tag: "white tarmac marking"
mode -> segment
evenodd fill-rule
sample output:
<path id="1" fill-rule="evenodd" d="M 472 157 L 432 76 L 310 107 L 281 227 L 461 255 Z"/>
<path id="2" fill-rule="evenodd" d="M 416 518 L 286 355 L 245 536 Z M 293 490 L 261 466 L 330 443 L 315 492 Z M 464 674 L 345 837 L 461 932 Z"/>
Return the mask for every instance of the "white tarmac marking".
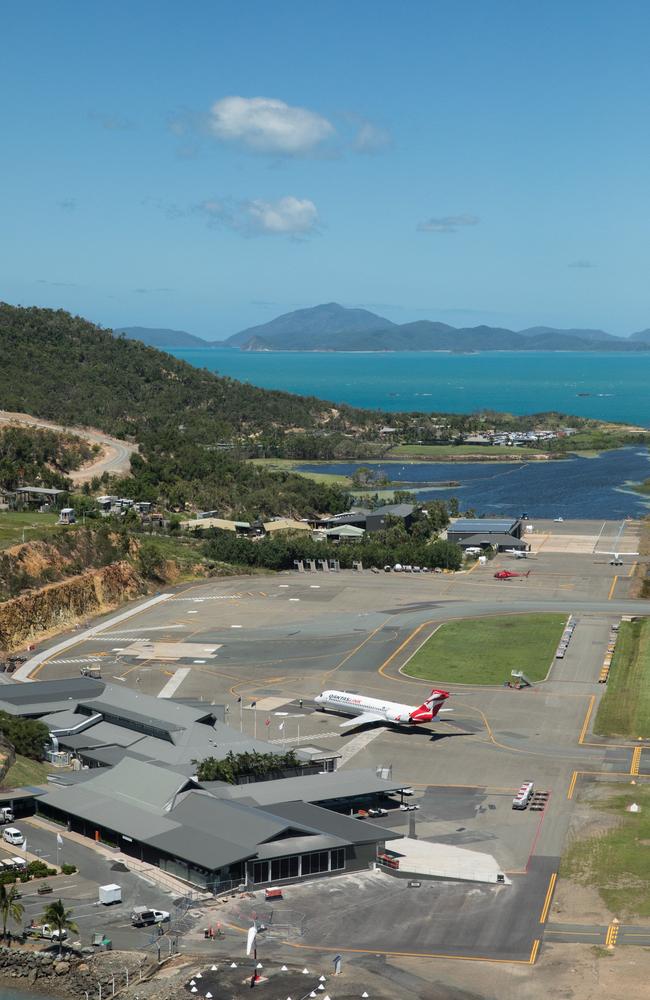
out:
<path id="1" fill-rule="evenodd" d="M 13 675 L 13 681 L 29 681 L 31 673 L 41 664 L 67 649 L 91 638 L 97 638 L 99 633 L 148 609 L 170 598 L 170 593 L 156 595 L 157 596 L 124 612 L 108 621 L 92 627 L 36 654 L 24 663 Z"/>
<path id="2" fill-rule="evenodd" d="M 186 597 L 172 598 L 176 602 L 184 602 L 201 603 L 208 600 L 231 600 L 240 599 L 242 595 L 240 594 L 235 594 L 233 595 L 208 595 L 204 597 L 192 597 L 194 598 Z"/>
<path id="3" fill-rule="evenodd" d="M 171 698 L 189 673 L 191 672 L 191 668 L 187 667 L 180 667 L 182 668 L 177 668 L 173 675 L 158 694 L 158 698 Z"/>
<path id="4" fill-rule="evenodd" d="M 208 661 L 201 659 L 195 659 L 193 662 L 196 664 L 204 664 Z"/>
<path id="5" fill-rule="evenodd" d="M 360 734 L 348 741 L 342 749 L 340 758 L 337 766 L 340 767 L 347 763 L 351 758 L 364 749 L 375 739 L 385 731 L 383 726 Z"/>
<path id="6" fill-rule="evenodd" d="M 101 663 L 103 657 L 95 656 L 90 656 L 85 658 L 77 658 L 57 659 L 53 662 L 57 664 L 78 664 Z"/>
<path id="7" fill-rule="evenodd" d="M 119 631 L 119 635 L 130 635 L 134 633 L 139 634 L 140 632 L 161 631 L 166 631 L 170 629 L 184 628 L 182 624 L 168 624 L 170 625 L 165 625 L 146 627 L 139 629 L 128 629 Z M 112 633 L 106 632 L 105 635 L 108 636 L 115 637 Z"/>
<path id="8" fill-rule="evenodd" d="M 291 602 L 299 602 L 300 600 L 301 599 L 297 598 L 293 597 L 295 598 L 289 598 L 288 600 Z"/>
<path id="9" fill-rule="evenodd" d="M 328 738 L 341 735 L 341 731 L 336 731 L 307 735 L 298 737 L 280 738 L 272 739 L 267 742 L 274 744 L 296 744 L 300 743 L 312 745 L 314 739 L 317 738 L 319 739 Z"/>
<path id="10" fill-rule="evenodd" d="M 229 627 L 239 629 L 237 628 L 242 628 L 243 626 L 239 624 L 233 624 Z"/>

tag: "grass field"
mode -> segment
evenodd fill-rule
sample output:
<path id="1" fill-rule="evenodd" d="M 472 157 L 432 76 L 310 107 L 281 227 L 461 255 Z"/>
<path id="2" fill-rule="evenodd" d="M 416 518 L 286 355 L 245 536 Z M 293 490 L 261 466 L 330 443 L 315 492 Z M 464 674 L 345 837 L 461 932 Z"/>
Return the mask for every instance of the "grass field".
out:
<path id="1" fill-rule="evenodd" d="M 434 459 L 438 458 L 445 459 L 462 456 L 478 457 L 480 460 L 487 461 L 491 458 L 510 457 L 514 460 L 527 461 L 536 452 L 530 449 L 505 446 L 448 445 L 398 445 L 391 449 L 387 456 L 388 458 L 407 457 Z M 539 449 L 542 454 L 543 449 Z"/>
<path id="2" fill-rule="evenodd" d="M 0 511 L 0 550 L 22 542 L 24 529 L 25 542 L 37 537 L 55 526 L 58 519 L 58 514 L 51 513 Z"/>
<path id="3" fill-rule="evenodd" d="M 333 485 L 338 484 L 347 488 L 352 487 L 352 481 L 350 477 L 342 475 L 328 473 L 308 472 L 302 472 L 298 470 L 297 466 L 304 464 L 316 465 L 320 463 L 313 461 L 303 461 L 274 458 L 272 459 L 250 459 L 254 464 L 264 466 L 269 472 L 291 472 L 311 479 L 317 482 Z M 331 463 L 327 462 L 326 465 Z"/>
<path id="4" fill-rule="evenodd" d="M 3 780 L 2 785 L 8 788 L 17 788 L 32 785 L 36 785 L 45 783 L 48 775 L 53 769 L 50 765 L 42 762 L 38 762 L 16 754 L 16 761 L 9 769 Z"/>
<path id="5" fill-rule="evenodd" d="M 567 617 L 559 614 L 530 614 L 526 615 L 507 615 L 445 623 L 431 636 L 407 663 L 404 674 L 440 683 L 457 683 L 499 685 L 510 679 L 511 669 L 522 670 L 533 682 L 546 677 Z"/>
<path id="6" fill-rule="evenodd" d="M 597 734 L 607 736 L 650 737 L 650 620 L 621 623 L 617 644 L 611 666 L 606 692 L 600 704 L 593 729 Z"/>
<path id="7" fill-rule="evenodd" d="M 617 817 L 618 825 L 600 836 L 574 840 L 565 852 L 560 865 L 560 876 L 596 888 L 608 908 L 618 919 L 635 916 L 650 918 L 650 866 L 648 862 L 648 845 L 650 841 L 650 787 L 638 785 L 633 789 L 615 795 L 596 806 Z M 633 801 L 641 807 L 640 812 L 632 814 L 625 810 Z"/>

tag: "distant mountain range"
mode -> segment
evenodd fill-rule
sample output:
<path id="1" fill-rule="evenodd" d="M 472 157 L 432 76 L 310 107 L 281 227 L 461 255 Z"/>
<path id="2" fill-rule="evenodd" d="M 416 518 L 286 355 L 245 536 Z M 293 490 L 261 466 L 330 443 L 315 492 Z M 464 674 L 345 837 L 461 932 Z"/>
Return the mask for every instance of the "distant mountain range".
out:
<path id="1" fill-rule="evenodd" d="M 113 330 L 114 336 L 123 336 L 128 339 L 140 341 L 146 345 L 160 349 L 193 348 L 205 348 L 213 345 L 203 339 L 184 331 L 162 328 L 151 328 L 136 326 L 130 327 L 117 328 Z"/>
<path id="2" fill-rule="evenodd" d="M 560 329 L 544 326 L 531 327 L 520 331 L 483 325 L 459 328 L 443 323 L 427 320 L 398 324 L 365 309 L 343 307 L 333 302 L 291 312 L 263 324 L 245 329 L 223 341 L 208 341 L 183 331 L 137 327 L 121 328 L 113 332 L 161 349 L 190 348 L 232 348 L 247 351 L 450 351 L 463 353 L 481 351 L 642 351 L 650 349 L 650 328 L 624 337 L 619 337 L 598 329 Z"/>

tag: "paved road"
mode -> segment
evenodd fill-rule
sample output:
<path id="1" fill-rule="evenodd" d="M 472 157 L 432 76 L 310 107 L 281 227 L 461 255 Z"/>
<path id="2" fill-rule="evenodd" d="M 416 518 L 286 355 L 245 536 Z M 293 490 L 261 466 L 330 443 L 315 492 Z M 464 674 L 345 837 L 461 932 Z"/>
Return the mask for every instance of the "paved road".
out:
<path id="1" fill-rule="evenodd" d="M 138 449 L 136 445 L 117 439 L 94 429 L 63 426 L 50 421 L 19 413 L 0 411 L 0 424 L 18 424 L 73 434 L 83 438 L 93 444 L 99 445 L 102 451 L 95 461 L 81 469 L 70 472 L 69 477 L 75 484 L 81 484 L 101 475 L 105 472 L 112 474 L 129 474 L 131 455 Z"/>

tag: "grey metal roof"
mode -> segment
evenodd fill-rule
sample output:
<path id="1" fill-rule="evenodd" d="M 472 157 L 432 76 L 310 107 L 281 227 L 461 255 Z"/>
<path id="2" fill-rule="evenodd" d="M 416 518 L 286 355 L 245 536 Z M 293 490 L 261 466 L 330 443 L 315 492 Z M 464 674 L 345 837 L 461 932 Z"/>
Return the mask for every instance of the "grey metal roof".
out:
<path id="1" fill-rule="evenodd" d="M 466 532 L 471 533 L 511 533 L 512 529 L 519 523 L 517 518 L 461 518 L 449 525 L 448 533 Z"/>
<path id="2" fill-rule="evenodd" d="M 145 738 L 142 733 L 103 721 L 98 722 L 79 733 L 59 737 L 60 746 L 74 750 L 89 747 L 109 746 L 126 747 L 133 746 L 139 743 Z M 77 716 L 78 721 L 82 721 L 83 716 Z"/>
<path id="3" fill-rule="evenodd" d="M 42 803 L 83 819 L 102 827 L 112 830 L 146 843 L 153 836 L 174 828 L 176 825 L 167 818 L 125 801 L 116 802 L 112 796 L 102 793 L 94 787 L 92 781 L 88 780 L 77 784 L 57 787 L 41 798 Z"/>
<path id="4" fill-rule="evenodd" d="M 237 862 L 254 858 L 257 853 L 257 848 L 249 849 L 236 842 L 230 842 L 213 833 L 208 836 L 204 832 L 175 824 L 171 829 L 147 838 L 146 842 L 151 846 L 183 860 L 210 870 L 216 870 Z"/>
<path id="5" fill-rule="evenodd" d="M 214 833 L 222 839 L 248 847 L 252 847 L 284 832 L 291 824 L 283 819 L 254 807 L 249 807 L 237 802 L 218 800 L 206 793 L 197 791 L 190 791 L 180 797 L 177 805 L 170 811 L 169 816 L 184 826 L 190 826 L 211 835 Z"/>
<path id="6" fill-rule="evenodd" d="M 28 683 L 15 682 L 3 686 L 0 690 L 0 706 L 9 705 L 22 706 L 35 704 L 49 706 L 44 710 L 53 711 L 52 704 L 61 703 L 63 709 L 70 709 L 70 700 L 75 701 L 82 699 L 95 698 L 102 694 L 106 685 L 103 681 L 88 677 L 78 677 L 61 680 L 39 681 Z"/>
<path id="7" fill-rule="evenodd" d="M 378 516 L 382 517 L 387 515 L 399 517 L 408 517 L 415 511 L 415 505 L 406 503 L 396 504 L 384 505 L 376 508 L 368 514 L 368 518 L 374 518 Z"/>
<path id="8" fill-rule="evenodd" d="M 505 545 L 516 548 L 527 549 L 527 542 L 510 534 L 489 532 L 481 534 L 479 533 L 462 538 L 462 546 L 468 546 L 485 544 L 496 545 Z"/>
<path id="9" fill-rule="evenodd" d="M 375 825 L 340 814 L 313 804 L 301 802 L 287 802 L 280 804 L 266 807 L 266 812 L 289 821 L 297 826 L 304 828 L 311 828 L 313 832 L 324 833 L 339 837 L 347 843 L 359 844 L 366 843 L 383 842 L 386 838 L 386 831 Z"/>
<path id="10" fill-rule="evenodd" d="M 390 782 L 377 777 L 374 769 L 351 769 L 265 781 L 261 781 L 242 785 L 231 785 L 220 782 L 204 782 L 200 783 L 216 798 L 235 800 L 249 799 L 264 807 L 270 804 L 293 801 L 313 803 L 380 793 L 389 794 L 397 791 L 406 786 L 404 782 Z"/>
<path id="11" fill-rule="evenodd" d="M 16 488 L 15 494 L 30 493 L 40 495 L 59 495 L 67 491 L 55 488 L 48 488 L 28 486 Z"/>
<path id="12" fill-rule="evenodd" d="M 98 794 L 105 795 L 112 798 L 116 806 L 132 804 L 142 809 L 161 810 L 187 780 L 175 773 L 132 758 L 123 760 L 112 769 L 99 768 L 93 782 L 93 790 Z"/>
<path id="13" fill-rule="evenodd" d="M 350 841 L 326 834 L 313 834 L 301 837 L 292 837 L 260 845 L 257 849 L 256 854 L 259 859 L 270 859 L 282 857 L 289 855 L 300 854 L 346 846 Z"/>

